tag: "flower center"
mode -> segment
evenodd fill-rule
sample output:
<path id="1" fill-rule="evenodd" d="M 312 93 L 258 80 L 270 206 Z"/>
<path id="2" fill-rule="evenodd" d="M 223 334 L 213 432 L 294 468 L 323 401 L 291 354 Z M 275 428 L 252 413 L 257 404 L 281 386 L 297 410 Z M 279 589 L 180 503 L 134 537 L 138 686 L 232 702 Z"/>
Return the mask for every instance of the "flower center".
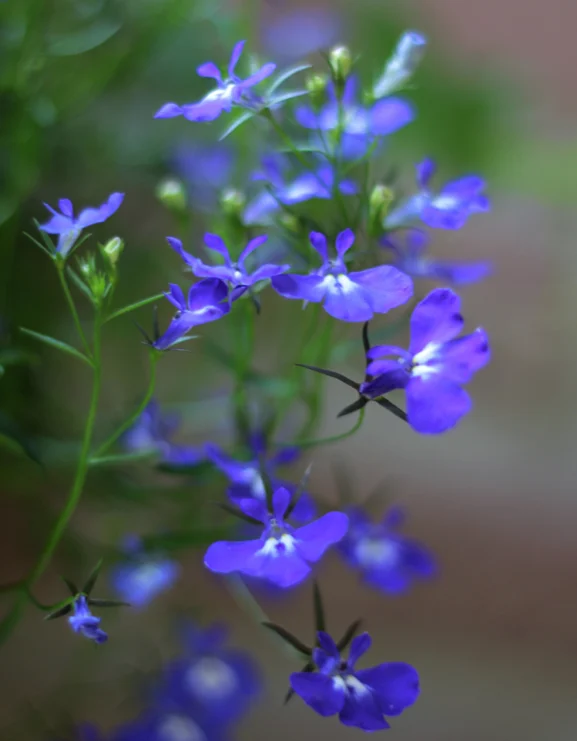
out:
<path id="1" fill-rule="evenodd" d="M 279 525 L 271 523 L 269 531 L 270 535 L 265 542 L 263 546 L 258 553 L 264 555 L 275 557 L 282 556 L 292 552 L 295 548 L 295 541 L 293 537 L 286 532 Z"/>
<path id="2" fill-rule="evenodd" d="M 185 716 L 177 715 L 169 715 L 163 720 L 158 729 L 158 737 L 159 741 L 207 741 L 207 737 L 200 727 L 191 719 Z"/>
<path id="3" fill-rule="evenodd" d="M 355 548 L 355 553 L 360 565 L 366 568 L 377 567 L 384 568 L 393 566 L 397 563 L 399 554 L 397 544 L 386 538 L 373 538 L 365 537 L 358 542 Z"/>
<path id="4" fill-rule="evenodd" d="M 233 694 L 238 687 L 238 679 L 232 668 L 223 660 L 213 657 L 203 657 L 192 665 L 185 675 L 185 682 L 189 691 L 196 696 L 208 701 L 223 699 Z"/>
<path id="5" fill-rule="evenodd" d="M 413 376 L 421 377 L 438 372 L 438 369 L 433 362 L 438 358 L 440 343 L 430 342 L 418 353 L 414 355 L 409 370 Z"/>

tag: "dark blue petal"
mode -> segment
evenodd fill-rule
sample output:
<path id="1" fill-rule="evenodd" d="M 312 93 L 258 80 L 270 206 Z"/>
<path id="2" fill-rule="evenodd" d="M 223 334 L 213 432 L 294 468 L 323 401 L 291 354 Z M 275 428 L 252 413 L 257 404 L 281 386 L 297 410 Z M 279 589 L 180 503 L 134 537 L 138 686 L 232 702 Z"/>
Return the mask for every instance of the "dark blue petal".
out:
<path id="1" fill-rule="evenodd" d="M 373 134 L 382 136 L 391 134 L 414 120 L 414 112 L 412 106 L 407 102 L 399 98 L 394 98 L 390 97 L 382 100 L 376 103 L 371 110 L 370 115 L 370 127 Z"/>
<path id="2" fill-rule="evenodd" d="M 350 280 L 363 287 L 375 313 L 386 313 L 390 310 L 407 302 L 413 294 L 413 284 L 411 278 L 392 266 L 385 265 L 358 272 L 349 273 Z"/>
<path id="3" fill-rule="evenodd" d="M 340 512 L 330 512 L 315 521 L 295 530 L 293 534 L 297 550 L 307 561 L 314 562 L 318 561 L 329 547 L 342 539 L 348 530 L 349 522 L 347 515 Z"/>
<path id="4" fill-rule="evenodd" d="M 438 351 L 438 356 L 432 359 L 427 365 L 437 369 L 446 378 L 457 383 L 465 383 L 469 381 L 475 372 L 486 365 L 490 359 L 490 352 L 489 341 L 486 333 L 483 329 L 479 328 L 471 334 L 451 340 L 443 344 Z"/>
<path id="5" fill-rule="evenodd" d="M 323 717 L 334 715 L 342 709 L 345 698 L 345 690 L 343 680 L 333 680 L 330 676 L 305 672 L 290 674 L 290 683 L 293 690 L 314 710 Z"/>
<path id="6" fill-rule="evenodd" d="M 254 565 L 255 556 L 262 547 L 263 543 L 261 539 L 241 542 L 220 541 L 212 544 L 208 549 L 204 558 L 204 564 L 210 570 L 217 573 L 231 573 L 235 571 L 242 571 Z"/>
<path id="7" fill-rule="evenodd" d="M 450 289 L 440 288 L 432 291 L 415 307 L 410 321 L 411 339 L 409 350 L 413 355 L 419 352 L 429 343 L 442 343 L 454 338 L 462 330 L 464 323 L 460 312 L 461 304 L 459 296 Z"/>
<path id="8" fill-rule="evenodd" d="M 355 675 L 363 684 L 371 688 L 382 712 L 386 714 L 397 714 L 394 710 L 406 708 L 415 702 L 419 694 L 419 677 L 417 671 L 411 666 L 405 663 L 397 662 L 382 664 L 374 668 L 357 671 Z"/>
<path id="9" fill-rule="evenodd" d="M 462 416 L 469 412 L 472 405 L 469 395 L 458 385 L 436 374 L 431 374 L 426 376 L 412 378 L 406 389 L 408 423 L 418 432 L 424 434 L 439 434 L 455 426 Z"/>
<path id="10" fill-rule="evenodd" d="M 352 677 L 347 680 L 347 692 L 344 705 L 339 716 L 340 721 L 345 725 L 359 728 L 365 731 L 375 731 L 389 728 L 389 725 L 385 719 L 377 701 L 371 690 L 355 678 Z"/>
<path id="11" fill-rule="evenodd" d="M 323 277 L 316 275 L 305 275 L 289 274 L 275 276 L 271 278 L 271 284 L 275 291 L 284 297 L 292 299 L 299 299 L 314 302 L 318 302 L 322 301 L 326 293 L 326 288 Z"/>
<path id="12" fill-rule="evenodd" d="M 349 668 L 353 669 L 358 659 L 371 648 L 372 640 L 370 635 L 366 632 L 357 636 L 352 640 L 349 653 L 348 664 Z"/>

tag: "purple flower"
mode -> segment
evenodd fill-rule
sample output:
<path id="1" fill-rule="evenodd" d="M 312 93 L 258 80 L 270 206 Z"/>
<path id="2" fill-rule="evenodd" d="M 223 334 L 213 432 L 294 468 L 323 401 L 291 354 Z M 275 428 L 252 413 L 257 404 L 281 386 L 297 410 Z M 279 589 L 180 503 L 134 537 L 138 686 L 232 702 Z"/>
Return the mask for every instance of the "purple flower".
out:
<path id="1" fill-rule="evenodd" d="M 209 725 L 201 722 L 191 713 L 179 707 L 169 705 L 165 707 L 154 708 L 133 722 L 122 727 L 112 736 L 112 741 L 222 741 L 226 738 L 220 725 L 216 724 Z"/>
<path id="2" fill-rule="evenodd" d="M 181 288 L 175 284 L 170 284 L 170 292 L 164 294 L 167 298 L 177 309 L 177 313 L 164 334 L 152 344 L 157 350 L 166 350 L 183 338 L 189 330 L 196 326 L 217 320 L 230 311 L 230 304 L 227 300 L 228 296 L 228 288 L 224 282 L 216 278 L 210 278 L 201 281 L 191 286 L 186 300 Z"/>
<path id="3" fill-rule="evenodd" d="M 161 698 L 168 698 L 176 705 L 193 713 L 194 717 L 205 724 L 217 723 L 222 726 L 238 720 L 248 709 L 262 689 L 262 682 L 254 662 L 246 652 L 225 647 L 226 631 L 216 624 L 203 631 L 193 625 L 187 627 L 184 634 L 186 645 L 186 653 L 166 667 Z"/>
<path id="4" fill-rule="evenodd" d="M 375 313 L 385 313 L 394 308 L 403 304 L 411 297 L 413 289 L 412 282 L 408 276 L 391 266 L 383 265 L 362 271 L 348 273 L 344 260 L 344 255 L 354 243 L 355 236 L 351 229 L 347 229 L 338 235 L 336 241 L 337 259 L 329 259 L 326 236 L 317 232 L 310 232 L 310 243 L 323 259 L 322 267 L 309 275 L 297 275 L 293 274 L 277 276 L 272 279 L 273 288 L 283 297 L 314 302 L 322 302 L 326 313 L 338 319 L 354 322 L 364 322 L 370 320 Z"/>
<path id="5" fill-rule="evenodd" d="M 460 298 L 450 289 L 438 289 L 434 290 L 415 307 L 410 322 L 411 339 L 408 351 L 394 346 L 374 346 L 366 356 L 372 361 L 367 368 L 367 373 L 374 378 L 361 384 L 360 393 L 367 398 L 377 398 L 396 388 L 403 388 L 406 394 L 408 423 L 418 432 L 426 434 L 437 434 L 452 428 L 470 409 L 472 404 L 469 395 L 461 386 L 470 381 L 474 373 L 489 361 L 490 355 L 488 339 L 484 329 L 478 328 L 473 333 L 460 337 L 456 337 L 463 330 L 464 320 L 460 313 Z M 385 355 L 398 357 L 394 359 L 375 359 Z"/>
<path id="6" fill-rule="evenodd" d="M 228 67 L 228 77 L 223 79 L 220 71 L 214 63 L 208 61 L 197 68 L 197 74 L 202 77 L 211 78 L 216 81 L 217 87 L 205 96 L 200 102 L 180 106 L 175 103 L 167 103 L 158 110 L 154 118 L 170 118 L 182 115 L 188 120 L 198 122 L 206 122 L 216 120 L 224 110 L 228 112 L 235 106 L 252 107 L 258 99 L 251 93 L 250 89 L 272 74 L 277 65 L 270 63 L 265 65 L 254 74 L 244 80 L 235 75 L 235 68 L 243 50 L 245 41 L 240 41 L 234 47 Z"/>
<path id="7" fill-rule="evenodd" d="M 490 201 L 483 192 L 486 186 L 485 180 L 476 175 L 470 175 L 449 182 L 436 195 L 427 187 L 437 167 L 432 159 L 426 159 L 417 165 L 417 182 L 421 189 L 419 193 L 411 197 L 390 212 L 385 221 L 385 227 L 394 228 L 412 223 L 416 219 L 420 219 L 431 228 L 458 229 L 464 226 L 471 214 L 479 212 L 487 212 L 490 208 Z"/>
<path id="8" fill-rule="evenodd" d="M 408 231 L 403 247 L 388 237 L 382 239 L 381 244 L 393 251 L 396 257 L 395 266 L 402 271 L 415 278 L 429 279 L 457 285 L 480 281 L 489 275 L 492 269 L 492 264 L 488 261 L 482 261 L 471 263 L 466 263 L 444 260 L 439 260 L 429 257 L 425 254 L 429 239 L 427 233 L 414 229 Z"/>
<path id="9" fill-rule="evenodd" d="M 86 595 L 79 594 L 73 604 L 74 614 L 69 617 L 68 621 L 74 632 L 79 633 L 89 639 L 94 641 L 99 644 L 106 642 L 108 639 L 108 635 L 98 627 L 102 619 L 92 615 L 89 608 Z"/>
<path id="10" fill-rule="evenodd" d="M 213 444 L 207 444 L 205 449 L 207 458 L 226 475 L 231 483 L 227 493 L 230 500 L 237 505 L 241 500 L 253 498 L 261 502 L 266 502 L 266 490 L 262 475 L 261 464 L 266 454 L 266 444 L 261 435 L 252 435 L 250 442 L 250 446 L 253 459 L 246 461 L 237 460 L 228 455 L 220 448 Z M 292 495 L 296 488 L 292 483 L 283 480 L 276 476 L 276 467 L 291 463 L 300 455 L 300 450 L 296 447 L 286 447 L 267 457 L 264 461 L 266 472 L 274 488 L 286 488 Z M 315 513 L 315 505 L 309 494 L 303 492 L 295 506 L 292 515 L 295 521 L 303 522 L 311 519 Z"/>
<path id="11" fill-rule="evenodd" d="M 273 495 L 273 514 L 269 513 L 263 503 L 254 499 L 245 499 L 240 502 L 240 507 L 244 513 L 263 522 L 265 527 L 259 539 L 241 542 L 218 542 L 211 545 L 206 552 L 204 562 L 208 569 L 217 573 L 227 573 L 238 572 L 270 581 L 284 588 L 292 587 L 306 578 L 311 570 L 309 564 L 318 561 L 329 547 L 343 538 L 348 528 L 348 516 L 339 512 L 331 512 L 308 524 L 296 529 L 283 521 L 291 500 L 291 494 L 285 488 L 278 488 Z"/>
<path id="12" fill-rule="evenodd" d="M 168 243 L 181 257 L 197 277 L 207 277 L 216 278 L 229 283 L 232 288 L 248 287 L 277 275 L 289 269 L 290 265 L 283 265 L 265 264 L 258 268 L 251 274 L 245 267 L 245 260 L 254 250 L 266 242 L 268 237 L 263 235 L 250 240 L 239 256 L 238 261 L 232 262 L 227 246 L 222 238 L 215 234 L 207 233 L 203 236 L 206 247 L 220 254 L 224 261 L 222 265 L 208 265 L 198 258 L 191 255 L 185 251 L 181 241 L 173 237 L 167 237 Z"/>
<path id="13" fill-rule="evenodd" d="M 84 228 L 107 220 L 121 205 L 125 195 L 121 193 L 111 193 L 106 202 L 97 208 L 85 208 L 75 219 L 72 201 L 68 199 L 60 199 L 58 203 L 60 214 L 45 202 L 44 206 L 53 214 L 52 219 L 38 227 L 47 233 L 59 235 L 56 251 L 64 257 L 70 252 Z"/>
<path id="14" fill-rule="evenodd" d="M 362 509 L 355 507 L 348 511 L 350 526 L 347 534 L 337 548 L 351 566 L 360 570 L 366 583 L 389 594 L 399 594 L 407 591 L 413 579 L 428 578 L 434 575 L 436 571 L 435 561 L 432 555 L 418 543 L 399 534 L 398 529 L 404 522 L 404 512 L 398 507 L 391 507 L 379 523 L 373 523 Z"/>
<path id="15" fill-rule="evenodd" d="M 234 168 L 235 160 L 233 151 L 223 143 L 213 145 L 204 143 L 194 144 L 186 142 L 177 146 L 171 159 L 176 172 L 189 188 L 195 206 L 208 209 L 213 208 L 216 202 L 218 192 L 230 182 Z"/>
<path id="16" fill-rule="evenodd" d="M 174 561 L 156 554 L 148 554 L 143 550 L 141 539 L 135 536 L 131 536 L 125 540 L 124 550 L 129 559 L 112 569 L 111 579 L 115 589 L 124 600 L 137 608 L 145 607 L 159 594 L 173 586 L 180 574 L 180 566 Z"/>
<path id="17" fill-rule="evenodd" d="M 356 158 L 364 155 L 371 142 L 378 136 L 386 136 L 395 132 L 414 120 L 414 111 L 410 104 L 401 98 L 391 97 L 379 101 L 369 107 L 361 105 L 357 100 L 357 82 L 353 75 L 346 82 L 342 100 L 342 130 L 343 134 L 342 145 L 342 153 L 344 157 Z M 329 86 L 328 91 L 330 100 L 318 113 L 310 106 L 302 106 L 296 109 L 297 122 L 302 126 L 317 131 L 331 131 L 339 128 L 339 104 L 333 86 Z"/>
<path id="18" fill-rule="evenodd" d="M 162 463 L 175 467 L 180 466 L 194 466 L 203 460 L 204 456 L 201 450 L 192 446 L 176 444 L 170 441 L 180 425 L 180 417 L 175 414 L 167 414 L 163 413 L 157 401 L 152 400 L 131 428 L 123 435 L 122 440 L 123 447 L 129 452 L 136 452 L 155 451 L 160 454 Z"/>
<path id="19" fill-rule="evenodd" d="M 260 180 L 265 181 L 272 187 L 273 191 L 265 190 L 255 197 L 247 206 L 244 213 L 243 221 L 246 225 L 268 223 L 271 215 L 280 209 L 280 204 L 291 205 L 315 198 L 324 199 L 332 199 L 335 173 L 333 167 L 329 165 L 321 165 L 313 172 L 307 172 L 286 183 L 284 175 L 284 160 L 273 156 L 269 156 L 263 159 L 263 169 L 253 175 L 253 180 Z M 352 180 L 342 180 L 338 186 L 341 193 L 345 195 L 354 195 L 358 189 Z"/>
<path id="20" fill-rule="evenodd" d="M 369 669 L 355 670 L 355 662 L 371 647 L 371 639 L 367 632 L 352 639 L 348 661 L 342 660 L 338 649 L 332 637 L 321 631 L 318 635 L 318 648 L 314 649 L 313 656 L 318 672 L 296 672 L 289 677 L 292 688 L 315 712 L 327 718 L 338 713 L 341 723 L 368 731 L 382 730 L 390 727 L 385 717 L 398 715 L 415 702 L 419 694 L 419 678 L 416 670 L 405 662 L 385 663 Z"/>

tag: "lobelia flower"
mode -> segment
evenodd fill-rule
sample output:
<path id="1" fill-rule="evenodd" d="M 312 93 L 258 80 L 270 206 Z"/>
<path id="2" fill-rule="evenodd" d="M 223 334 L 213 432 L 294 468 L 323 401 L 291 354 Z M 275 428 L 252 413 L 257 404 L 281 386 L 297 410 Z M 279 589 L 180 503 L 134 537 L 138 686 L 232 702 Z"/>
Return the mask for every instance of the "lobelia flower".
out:
<path id="1" fill-rule="evenodd" d="M 400 98 L 390 97 L 379 101 L 368 107 L 361 105 L 357 100 L 357 82 L 354 76 L 347 78 L 342 99 L 342 156 L 349 158 L 356 158 L 365 154 L 367 149 L 376 137 L 390 135 L 410 123 L 414 118 L 414 110 L 408 102 Z M 299 106 L 295 112 L 298 123 L 303 127 L 317 131 L 333 131 L 339 127 L 339 105 L 333 85 L 327 89 L 330 101 L 317 113 L 311 106 Z"/>
<path id="2" fill-rule="evenodd" d="M 201 281 L 191 286 L 186 299 L 181 288 L 175 284 L 169 284 L 170 292 L 165 294 L 166 298 L 177 308 L 177 312 L 165 333 L 152 344 L 157 350 L 166 350 L 183 338 L 193 327 L 220 319 L 230 311 L 230 304 L 227 300 L 228 296 L 228 289 L 226 284 L 217 278 L 211 278 Z"/>
<path id="3" fill-rule="evenodd" d="M 305 172 L 289 182 L 285 182 L 284 171 L 284 160 L 274 156 L 263 158 L 263 169 L 253 174 L 253 180 L 267 181 L 274 191 L 265 190 L 255 197 L 247 206 L 244 212 L 243 220 L 246 225 L 268 223 L 271 215 L 281 208 L 280 204 L 291 205 L 307 201 L 314 198 L 329 199 L 333 198 L 333 188 L 335 176 L 334 169 L 331 165 L 321 165 L 313 172 Z M 353 180 L 344 179 L 339 183 L 338 188 L 343 195 L 353 195 L 357 193 L 357 187 Z"/>
<path id="4" fill-rule="evenodd" d="M 197 74 L 202 77 L 214 79 L 218 86 L 198 102 L 180 106 L 175 103 L 167 103 L 156 112 L 154 118 L 170 118 L 182 115 L 188 120 L 196 122 L 206 122 L 215 120 L 224 111 L 230 112 L 233 106 L 253 107 L 258 100 L 250 89 L 255 86 L 274 72 L 276 65 L 271 63 L 266 64 L 255 73 L 244 80 L 240 79 L 235 73 L 235 69 L 244 47 L 246 41 L 240 41 L 234 46 L 228 68 L 228 77 L 224 80 L 218 67 L 213 62 L 207 62 L 197 67 Z"/>
<path id="5" fill-rule="evenodd" d="M 158 554 L 149 554 L 145 552 L 140 538 L 136 536 L 128 536 L 124 541 L 123 550 L 128 558 L 112 570 L 111 579 L 115 589 L 124 600 L 137 608 L 145 607 L 159 594 L 171 588 L 180 575 L 180 564 Z"/>
<path id="6" fill-rule="evenodd" d="M 340 512 L 331 512 L 308 524 L 296 529 L 284 521 L 292 497 L 287 489 L 279 488 L 273 494 L 273 513 L 269 513 L 264 503 L 254 499 L 241 500 L 239 506 L 244 513 L 265 524 L 260 538 L 243 542 L 231 542 L 223 541 L 212 544 L 206 552 L 204 562 L 208 569 L 217 573 L 227 573 L 238 572 L 270 581 L 284 588 L 292 587 L 305 579 L 311 571 L 309 564 L 318 561 L 329 547 L 343 538 L 348 528 L 348 517 Z"/>
<path id="7" fill-rule="evenodd" d="M 212 277 L 228 282 L 233 289 L 238 289 L 252 286 L 260 281 L 269 279 L 289 269 L 289 265 L 264 264 L 250 274 L 245 267 L 245 260 L 254 250 L 266 242 L 268 237 L 263 235 L 250 240 L 239 256 L 238 261 L 232 262 L 227 246 L 222 238 L 216 234 L 206 233 L 204 237 L 205 246 L 221 255 L 224 260 L 224 265 L 207 265 L 201 260 L 187 253 L 184 249 L 181 241 L 173 237 L 167 237 L 168 243 L 182 258 L 197 277 Z M 238 290 L 232 296 L 239 296 Z"/>
<path id="8" fill-rule="evenodd" d="M 379 523 L 372 522 L 364 511 L 357 506 L 348 510 L 350 526 L 346 536 L 338 545 L 338 549 L 349 565 L 360 570 L 366 583 L 389 594 L 398 594 L 408 591 L 413 579 L 432 577 L 437 572 L 434 558 L 424 547 L 399 533 L 398 528 L 404 523 L 404 513 L 399 507 L 391 507 Z"/>
<path id="9" fill-rule="evenodd" d="M 214 625 L 205 630 L 192 625 L 187 627 L 184 634 L 186 649 L 184 655 L 169 664 L 165 671 L 161 698 L 168 698 L 178 706 L 189 710 L 197 720 L 209 725 L 215 722 L 222 726 L 235 722 L 246 712 L 262 689 L 262 682 L 254 662 L 246 652 L 225 647 L 226 631 L 222 626 Z"/>
<path id="10" fill-rule="evenodd" d="M 203 723 L 190 712 L 180 707 L 169 704 L 165 707 L 158 707 L 144 713 L 141 717 L 119 729 L 113 736 L 111 741 L 224 741 L 226 737 L 221 726 L 217 723 L 209 725 Z"/>
<path id="11" fill-rule="evenodd" d="M 180 415 L 163 413 L 157 401 L 151 400 L 133 426 L 128 429 L 121 439 L 124 449 L 130 452 L 156 451 L 160 456 L 161 462 L 173 467 L 184 466 L 193 466 L 204 460 L 204 455 L 201 450 L 192 446 L 176 444 L 171 441 L 180 424 Z"/>
<path id="12" fill-rule="evenodd" d="M 367 368 L 367 373 L 375 378 L 360 385 L 360 393 L 367 398 L 377 398 L 396 388 L 403 388 L 406 394 L 408 423 L 418 432 L 426 434 L 437 434 L 452 428 L 472 407 L 471 399 L 462 386 L 470 380 L 476 371 L 486 365 L 490 358 L 488 338 L 484 330 L 478 327 L 473 333 L 460 337 L 456 337 L 463 330 L 464 320 L 460 313 L 460 297 L 448 288 L 434 290 L 415 307 L 410 322 L 411 341 L 408 350 L 392 346 L 383 345 L 371 348 L 366 356 L 372 361 Z M 376 359 L 382 356 L 397 356 L 393 359 Z"/>
<path id="13" fill-rule="evenodd" d="M 324 632 L 318 631 L 318 647 L 313 650 L 313 658 L 319 672 L 298 672 L 290 675 L 291 688 L 316 712 L 322 716 L 327 717 L 338 713 L 341 723 L 368 731 L 382 730 L 390 727 L 385 717 L 398 715 L 415 702 L 419 694 L 419 679 L 417 671 L 411 666 L 402 662 L 384 663 L 369 669 L 355 670 L 356 661 L 371 647 L 371 639 L 367 632 L 352 640 L 348 661 L 343 660 L 332 637 Z"/>
<path id="14" fill-rule="evenodd" d="M 418 218 L 431 228 L 458 229 L 463 227 L 471 214 L 490 211 L 490 203 L 488 198 L 483 192 L 486 186 L 485 180 L 476 175 L 469 175 L 449 182 L 436 194 L 429 189 L 428 185 L 437 167 L 432 159 L 426 159 L 417 165 L 417 182 L 421 189 L 419 193 L 410 197 L 389 213 L 384 222 L 385 228 L 393 228 L 408 225 Z"/>
<path id="15" fill-rule="evenodd" d="M 386 313 L 391 309 L 403 304 L 412 296 L 413 286 L 410 278 L 393 266 L 383 265 L 357 272 L 348 272 L 344 262 L 344 255 L 355 242 L 355 234 L 348 228 L 336 237 L 337 259 L 329 259 L 326 236 L 318 232 L 310 232 L 310 243 L 323 259 L 321 268 L 308 275 L 289 274 L 277 276 L 272 279 L 272 286 L 282 297 L 313 302 L 323 302 L 323 307 L 328 314 L 338 319 L 354 322 L 364 322 L 370 320 L 375 313 Z"/>
<path id="16" fill-rule="evenodd" d="M 250 451 L 253 457 L 247 461 L 238 460 L 228 455 L 219 447 L 210 443 L 205 446 L 206 457 L 228 477 L 231 484 L 228 489 L 227 494 L 232 503 L 237 504 L 242 500 L 252 498 L 262 502 L 266 502 L 266 490 L 261 470 L 263 465 L 274 489 L 282 487 L 288 490 L 292 496 L 297 487 L 293 484 L 279 478 L 275 472 L 277 467 L 291 463 L 297 459 L 300 454 L 299 447 L 286 447 L 267 457 L 266 442 L 262 435 L 256 434 L 250 437 L 249 443 Z M 297 521 L 303 522 L 311 519 L 315 513 L 315 507 L 313 499 L 303 491 L 293 510 L 292 517 Z"/>
<path id="17" fill-rule="evenodd" d="M 492 265 L 490 261 L 481 261 L 470 263 L 434 259 L 425 254 L 429 239 L 428 235 L 423 231 L 412 229 L 407 232 L 403 247 L 389 237 L 383 238 L 379 244 L 392 250 L 396 258 L 395 263 L 396 267 L 414 278 L 421 278 L 441 281 L 458 285 L 476 282 L 482 280 L 491 273 Z"/>
<path id="18" fill-rule="evenodd" d="M 98 627 L 102 619 L 91 614 L 86 595 L 80 594 L 76 599 L 73 604 L 74 613 L 67 619 L 74 632 L 79 633 L 98 644 L 105 643 L 108 639 L 108 635 Z"/>
<path id="19" fill-rule="evenodd" d="M 124 198 L 124 193 L 111 193 L 106 202 L 97 208 L 87 208 L 81 211 L 77 217 L 74 216 L 73 203 L 68 199 L 60 199 L 58 203 L 60 214 L 45 202 L 45 206 L 53 215 L 49 221 L 39 226 L 40 229 L 49 234 L 59 234 L 56 252 L 65 257 L 73 247 L 84 228 L 105 221 L 118 210 Z"/>

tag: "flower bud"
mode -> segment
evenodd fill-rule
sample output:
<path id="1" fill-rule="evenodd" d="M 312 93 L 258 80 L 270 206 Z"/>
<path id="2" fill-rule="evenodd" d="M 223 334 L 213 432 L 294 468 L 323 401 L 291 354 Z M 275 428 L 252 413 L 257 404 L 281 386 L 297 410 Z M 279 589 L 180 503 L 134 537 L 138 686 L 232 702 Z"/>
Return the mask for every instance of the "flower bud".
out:
<path id="1" fill-rule="evenodd" d="M 185 187 L 181 181 L 173 178 L 167 178 L 158 183 L 156 190 L 156 195 L 160 202 L 168 208 L 175 211 L 185 211 L 187 204 L 187 197 Z"/>
<path id="2" fill-rule="evenodd" d="M 350 51 L 347 46 L 337 46 L 332 49 L 329 54 L 329 62 L 333 75 L 334 81 L 337 83 L 342 83 L 347 79 L 352 67 L 352 59 Z"/>
<path id="3" fill-rule="evenodd" d="M 310 96 L 311 103 L 315 106 L 321 105 L 324 101 L 328 82 L 328 75 L 316 73 L 308 77 L 305 82 L 305 86 Z"/>
<path id="4" fill-rule="evenodd" d="M 118 237 L 114 237 L 101 247 L 101 253 L 106 260 L 112 265 L 116 264 L 124 248 L 124 241 Z"/>
<path id="5" fill-rule="evenodd" d="M 426 37 L 415 31 L 408 31 L 403 34 L 397 44 L 395 51 L 386 64 L 383 73 L 374 85 L 373 92 L 373 99 L 376 100 L 392 93 L 410 79 L 423 57 L 427 42 Z"/>
<path id="6" fill-rule="evenodd" d="M 233 188 L 226 188 L 220 195 L 220 205 L 224 214 L 230 217 L 240 217 L 246 205 L 246 197 L 242 192 Z"/>
<path id="7" fill-rule="evenodd" d="M 394 194 L 391 188 L 382 184 L 377 184 L 373 189 L 370 195 L 369 202 L 369 218 L 371 224 L 381 224 L 388 212 L 390 206 L 394 199 Z"/>

